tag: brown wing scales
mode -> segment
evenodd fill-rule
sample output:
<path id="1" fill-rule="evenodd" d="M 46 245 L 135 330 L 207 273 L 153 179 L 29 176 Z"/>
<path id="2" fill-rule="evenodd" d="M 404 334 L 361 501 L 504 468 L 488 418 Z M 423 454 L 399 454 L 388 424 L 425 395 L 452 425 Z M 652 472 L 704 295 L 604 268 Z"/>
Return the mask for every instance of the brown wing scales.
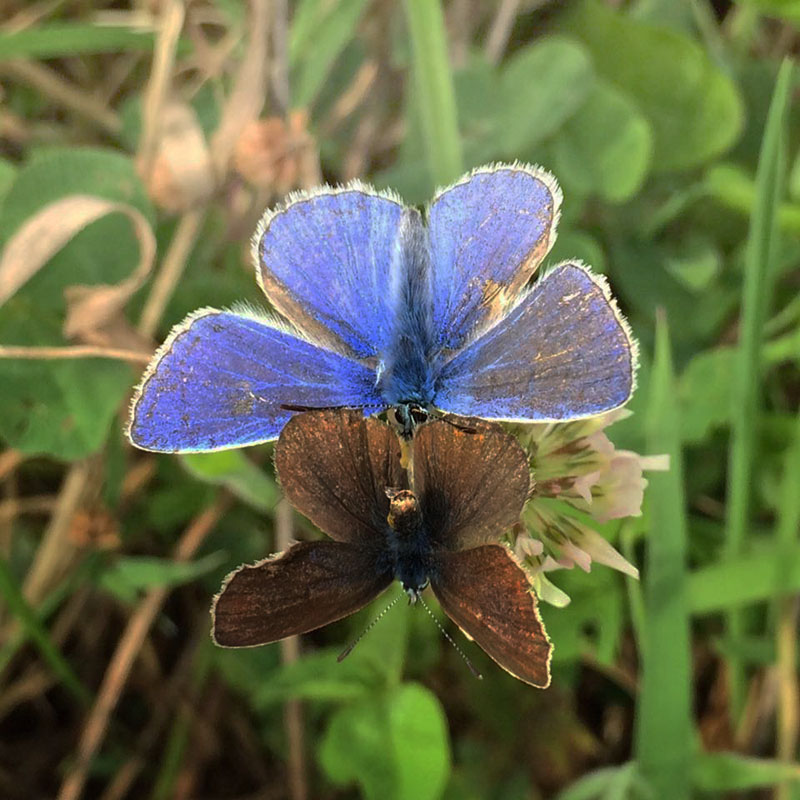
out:
<path id="1" fill-rule="evenodd" d="M 472 432 L 461 430 L 446 422 L 437 420 L 422 426 L 416 433 L 413 444 L 414 491 L 419 498 L 432 543 L 436 549 L 461 550 L 496 541 L 500 535 L 518 521 L 530 489 L 530 471 L 526 454 L 513 437 L 507 434 L 498 426 L 484 424 Z"/>
<path id="2" fill-rule="evenodd" d="M 432 588 L 447 615 L 493 659 L 513 676 L 527 683 L 542 688 L 549 686 L 552 647 L 538 613 L 536 601 L 523 570 L 514 562 L 504 547 L 497 545 L 487 545 L 459 552 L 441 552 L 436 554 L 434 573 L 431 580 Z"/>
<path id="3" fill-rule="evenodd" d="M 292 504 L 322 530 L 338 541 L 374 545 L 376 534 L 385 531 L 389 504 L 384 490 L 388 487 L 406 487 L 406 474 L 401 465 L 400 445 L 397 437 L 387 425 L 373 418 L 365 419 L 361 411 L 336 409 L 305 413 L 292 418 L 284 428 L 275 450 L 275 463 L 282 488 Z"/>
<path id="4" fill-rule="evenodd" d="M 217 644 L 227 647 L 249 647 L 273 642 L 289 636 L 309 632 L 357 611 L 372 600 L 390 584 L 393 576 L 389 570 L 381 568 L 379 551 L 332 541 L 300 542 L 281 555 L 250 566 L 241 567 L 229 576 L 212 606 L 213 638 Z"/>

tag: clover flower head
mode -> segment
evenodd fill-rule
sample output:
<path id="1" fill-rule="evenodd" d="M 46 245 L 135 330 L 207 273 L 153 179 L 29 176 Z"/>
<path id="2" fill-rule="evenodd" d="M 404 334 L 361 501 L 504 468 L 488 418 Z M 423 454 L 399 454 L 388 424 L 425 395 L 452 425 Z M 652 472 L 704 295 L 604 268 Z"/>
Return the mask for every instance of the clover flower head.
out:
<path id="1" fill-rule="evenodd" d="M 617 450 L 603 430 L 611 424 L 630 415 L 627 409 L 617 409 L 605 414 L 573 422 L 530 425 L 518 430 L 521 441 L 528 451 L 534 483 L 532 494 L 521 521 L 509 535 L 509 544 L 528 572 L 535 589 L 541 600 L 563 607 L 570 599 L 546 578 L 545 573 L 558 569 L 578 567 L 589 573 L 593 562 L 603 564 L 638 579 L 638 569 L 623 557 L 591 523 L 602 524 L 615 519 L 640 516 L 644 490 L 648 484 L 642 471 L 668 469 L 668 456 L 643 456 L 631 451 Z"/>

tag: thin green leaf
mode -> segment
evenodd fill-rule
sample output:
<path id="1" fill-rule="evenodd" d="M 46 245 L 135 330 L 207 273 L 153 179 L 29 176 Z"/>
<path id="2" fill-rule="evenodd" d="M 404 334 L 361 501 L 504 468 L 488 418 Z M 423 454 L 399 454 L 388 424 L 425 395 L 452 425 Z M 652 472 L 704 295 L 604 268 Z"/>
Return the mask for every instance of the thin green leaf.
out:
<path id="1" fill-rule="evenodd" d="M 800 565 L 792 558 L 784 571 L 784 566 L 778 567 L 783 552 L 781 546 L 773 545 L 758 552 L 708 565 L 690 574 L 688 587 L 690 608 L 693 614 L 700 615 L 740 608 L 752 603 L 768 600 L 774 596 L 778 587 L 786 591 L 800 592 Z M 780 571 L 780 583 L 776 580 Z"/>
<path id="2" fill-rule="evenodd" d="M 791 586 L 791 576 L 796 572 L 800 572 L 797 556 L 798 532 L 800 528 L 800 467 L 800 415 L 798 415 L 795 434 L 785 454 L 783 473 L 780 490 L 780 501 L 777 508 L 776 537 L 777 574 L 774 589 L 778 593 L 790 593 L 797 590 Z"/>
<path id="3" fill-rule="evenodd" d="M 72 667 L 52 641 L 48 632 L 36 612 L 26 601 L 19 588 L 6 559 L 0 557 L 0 593 L 7 605 L 54 674 L 65 687 L 81 704 L 88 705 L 92 697 L 91 693 L 74 671 Z"/>
<path id="4" fill-rule="evenodd" d="M 692 766 L 691 776 L 693 786 L 700 791 L 715 792 L 736 792 L 769 787 L 781 781 L 789 780 L 795 782 L 800 782 L 800 765 L 750 757 L 735 753 L 708 753 L 697 755 Z"/>
<path id="5" fill-rule="evenodd" d="M 670 470 L 651 474 L 647 496 L 650 527 L 647 543 L 647 566 L 644 582 L 646 624 L 642 633 L 642 678 L 636 728 L 636 752 L 642 775 L 653 788 L 656 796 L 680 800 L 690 797 L 688 777 L 694 738 L 691 719 L 691 683 L 686 566 L 687 525 L 679 419 L 675 401 L 676 391 L 667 323 L 661 315 L 657 321 L 654 365 L 652 369 L 646 429 L 648 452 L 669 454 Z"/>
<path id="6" fill-rule="evenodd" d="M 104 26 L 81 23 L 59 23 L 13 31 L 0 32 L 0 60 L 17 58 L 46 59 L 68 56 L 102 53 L 144 51 L 152 50 L 155 39 L 153 33 L 117 26 Z"/>
<path id="7" fill-rule="evenodd" d="M 93 553 L 88 557 L 51 591 L 45 597 L 38 605 L 34 612 L 42 626 L 60 608 L 62 603 L 73 591 L 77 587 L 93 573 L 97 566 L 97 554 Z M 0 650 L 0 676 L 19 650 L 29 639 L 28 629 L 22 626 L 16 633 L 5 642 Z"/>
<path id="8" fill-rule="evenodd" d="M 779 16 L 796 23 L 800 23 L 800 2 L 797 0 L 741 0 L 741 5 L 750 6 L 755 10 L 767 15 L 774 16 Z"/>
<path id="9" fill-rule="evenodd" d="M 445 185 L 457 179 L 463 171 L 462 146 L 459 133 L 453 79 L 450 66 L 442 9 L 439 0 L 406 0 L 405 8 L 412 49 L 414 87 L 417 93 L 428 160 L 429 172 L 433 182 L 438 185 Z"/>
<path id="10" fill-rule="evenodd" d="M 785 150 L 785 127 L 791 87 L 791 62 L 785 61 L 780 70 L 769 111 L 760 154 L 756 182 L 756 200 L 752 211 L 746 247 L 738 361 L 734 375 L 732 431 L 728 468 L 728 496 L 726 526 L 726 553 L 729 558 L 741 555 L 750 521 L 751 491 L 755 452 L 755 437 L 761 399 L 762 358 L 761 353 L 763 330 L 779 238 L 777 211 L 782 193 L 786 159 Z M 742 665 L 734 658 L 730 663 L 731 702 L 735 717 L 741 712 L 744 698 L 744 677 Z M 744 633 L 743 620 L 737 611 L 728 618 L 728 634 L 736 640 Z"/>
<path id="11" fill-rule="evenodd" d="M 625 581 L 631 624 L 638 648 L 642 648 L 642 638 L 646 623 L 645 618 L 645 608 L 642 582 L 626 574 Z M 630 563 L 635 563 L 636 558 L 634 550 L 635 543 L 642 530 L 642 520 L 626 519 L 622 524 L 620 534 L 621 553 Z"/>
<path id="12" fill-rule="evenodd" d="M 752 214 L 756 201 L 756 185 L 746 170 L 740 166 L 724 162 L 709 167 L 702 184 L 698 184 L 698 192 L 712 197 L 723 206 L 744 214 Z M 778 225 L 781 231 L 795 235 L 800 233 L 800 203 L 787 201 L 780 204 L 777 210 Z"/>
<path id="13" fill-rule="evenodd" d="M 776 755 L 782 759 L 790 759 L 796 755 L 796 737 L 793 726 L 795 712 L 792 708 L 797 691 L 797 599 L 789 592 L 787 576 L 798 566 L 797 549 L 800 526 L 800 494 L 797 488 L 800 484 L 800 415 L 798 413 L 794 435 L 785 454 L 775 537 L 779 557 L 776 564 L 776 595 L 772 609 L 775 622 L 774 630 L 775 648 L 777 655 L 777 679 L 779 686 L 777 717 L 777 738 Z M 776 800 L 791 800 L 797 797 L 797 774 L 792 781 L 788 778 L 783 779 L 776 793 Z"/>
<path id="14" fill-rule="evenodd" d="M 305 107 L 313 102 L 329 75 L 333 64 L 354 36 L 355 30 L 366 4 L 366 0 L 341 0 L 335 3 L 323 2 L 319 0 L 304 0 L 298 7 L 294 15 L 289 44 L 289 60 L 292 71 L 292 106 Z"/>
<path id="15" fill-rule="evenodd" d="M 636 762 L 629 762 L 623 765 L 598 769 L 578 780 L 557 796 L 557 800 L 654 800 L 652 792 L 640 774 Z"/>

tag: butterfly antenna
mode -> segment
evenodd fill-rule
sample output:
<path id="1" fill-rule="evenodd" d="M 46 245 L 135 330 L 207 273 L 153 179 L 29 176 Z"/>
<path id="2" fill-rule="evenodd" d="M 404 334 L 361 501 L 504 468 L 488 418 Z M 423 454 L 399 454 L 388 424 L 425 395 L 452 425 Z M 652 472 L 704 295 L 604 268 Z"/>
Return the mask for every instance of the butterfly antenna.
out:
<path id="1" fill-rule="evenodd" d="M 403 595 L 399 593 L 367 626 L 357 638 L 352 642 L 341 652 L 337 658 L 337 662 L 343 661 L 353 650 L 356 646 L 363 638 L 384 616 L 397 602 Z"/>
<path id="2" fill-rule="evenodd" d="M 279 409 L 296 412 L 305 412 L 321 410 L 337 410 L 341 408 L 346 408 L 343 406 L 312 406 L 293 404 L 281 404 Z"/>
<path id="3" fill-rule="evenodd" d="M 460 419 L 456 415 L 444 413 L 438 418 L 450 425 L 454 428 L 468 434 L 476 434 L 479 430 L 472 426 L 463 423 L 456 420 Z"/>
<path id="4" fill-rule="evenodd" d="M 445 638 L 455 649 L 459 653 L 474 677 L 480 680 L 483 676 L 472 663 L 468 657 L 456 642 L 445 629 L 435 615 L 424 601 L 420 595 L 416 598 L 437 626 Z"/>
<path id="5" fill-rule="evenodd" d="M 385 405 L 376 404 L 352 405 L 320 406 L 312 406 L 293 404 L 281 404 L 280 409 L 289 411 L 298 412 L 323 411 L 361 409 L 384 409 Z"/>

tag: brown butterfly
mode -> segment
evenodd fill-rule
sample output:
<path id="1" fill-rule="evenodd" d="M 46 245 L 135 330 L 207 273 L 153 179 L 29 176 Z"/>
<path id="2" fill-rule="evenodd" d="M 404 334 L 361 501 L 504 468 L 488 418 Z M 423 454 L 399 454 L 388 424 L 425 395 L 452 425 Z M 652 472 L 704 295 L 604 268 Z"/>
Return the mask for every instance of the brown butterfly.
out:
<path id="1" fill-rule="evenodd" d="M 411 443 L 412 487 L 401 464 L 401 444 L 391 427 L 354 409 L 315 411 L 293 417 L 283 429 L 275 451 L 276 470 L 288 500 L 334 540 L 300 542 L 278 556 L 236 570 L 227 578 L 212 607 L 214 641 L 224 647 L 250 647 L 311 631 L 359 610 L 398 579 L 412 603 L 429 584 L 447 615 L 509 673 L 534 686 L 547 687 L 552 648 L 543 626 L 525 573 L 497 538 L 518 520 L 530 490 L 528 459 L 514 438 L 493 425 L 469 432 L 437 419 L 419 427 Z"/>

